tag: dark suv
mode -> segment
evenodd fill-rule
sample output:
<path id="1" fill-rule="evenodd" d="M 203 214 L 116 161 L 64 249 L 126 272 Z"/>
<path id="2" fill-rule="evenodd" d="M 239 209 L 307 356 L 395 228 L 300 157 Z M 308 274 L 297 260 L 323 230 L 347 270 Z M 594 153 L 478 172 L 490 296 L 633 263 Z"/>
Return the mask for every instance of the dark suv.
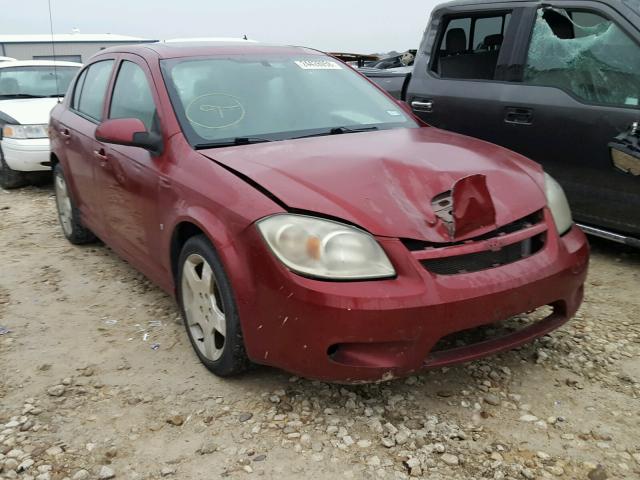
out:
<path id="1" fill-rule="evenodd" d="M 417 115 L 432 125 L 473 136 L 510 148 L 539 162 L 560 181 L 568 195 L 575 217 L 589 233 L 640 246 L 640 128 L 636 125 L 640 118 L 640 0 L 528 1 L 492 1 L 461 0 L 441 5 L 435 9 L 419 49 L 412 74 L 366 72 L 367 76 L 394 95 L 406 101 Z"/>

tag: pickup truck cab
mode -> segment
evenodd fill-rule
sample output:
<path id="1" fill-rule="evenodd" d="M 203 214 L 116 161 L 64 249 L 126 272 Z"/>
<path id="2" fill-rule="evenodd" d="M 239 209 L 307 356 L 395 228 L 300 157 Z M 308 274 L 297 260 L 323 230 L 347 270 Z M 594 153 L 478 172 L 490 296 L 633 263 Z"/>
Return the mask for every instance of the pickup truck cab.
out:
<path id="1" fill-rule="evenodd" d="M 406 101 L 417 115 L 431 125 L 472 136 L 512 149 L 542 164 L 563 186 L 569 198 L 574 216 L 587 232 L 640 247 L 640 130 L 637 125 L 640 120 L 640 0 L 609 0 L 499 1 L 458 0 L 435 7 L 419 49 L 412 72 L 363 72 L 372 80 L 396 97 Z"/>

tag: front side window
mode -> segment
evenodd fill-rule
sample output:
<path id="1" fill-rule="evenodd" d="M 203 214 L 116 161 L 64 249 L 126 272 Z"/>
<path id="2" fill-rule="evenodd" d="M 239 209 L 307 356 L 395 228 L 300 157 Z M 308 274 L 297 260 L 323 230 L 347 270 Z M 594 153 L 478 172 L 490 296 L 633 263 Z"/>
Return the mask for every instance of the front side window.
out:
<path id="1" fill-rule="evenodd" d="M 123 61 L 117 76 L 111 102 L 109 118 L 115 119 L 120 118 L 136 118 L 141 120 L 145 125 L 148 131 L 152 130 L 153 123 L 156 111 L 155 105 L 146 75 L 141 67 L 130 61 Z"/>
<path id="2" fill-rule="evenodd" d="M 539 10 L 530 45 L 524 75 L 524 84 L 557 87 L 586 102 L 640 108 L 640 46 L 614 22 L 594 12 L 565 10 L 548 8 Z"/>
<path id="3" fill-rule="evenodd" d="M 454 17 L 444 21 L 445 28 L 436 49 L 431 70 L 442 78 L 455 79 L 466 79 L 489 80 L 494 79 L 498 58 L 503 42 L 505 33 L 511 16 L 511 12 L 506 12 L 478 17 Z"/>
<path id="4" fill-rule="evenodd" d="M 104 102 L 114 60 L 107 60 L 94 63 L 88 67 L 80 92 L 78 102 L 74 106 L 78 111 L 91 118 L 98 121 L 102 121 Z"/>
<path id="5" fill-rule="evenodd" d="M 162 68 L 173 106 L 185 134 L 192 145 L 203 144 L 236 138 L 258 137 L 277 140 L 328 131 L 337 127 L 381 129 L 404 127 L 417 127 L 416 123 L 394 102 L 349 68 L 329 57 L 316 55 L 286 56 L 273 55 L 269 56 L 232 55 L 216 57 L 162 60 Z"/>
<path id="6" fill-rule="evenodd" d="M 60 97 L 64 95 L 70 84 L 80 67 L 63 66 L 16 66 L 12 67 L 0 68 L 0 99 L 21 98 Z"/>

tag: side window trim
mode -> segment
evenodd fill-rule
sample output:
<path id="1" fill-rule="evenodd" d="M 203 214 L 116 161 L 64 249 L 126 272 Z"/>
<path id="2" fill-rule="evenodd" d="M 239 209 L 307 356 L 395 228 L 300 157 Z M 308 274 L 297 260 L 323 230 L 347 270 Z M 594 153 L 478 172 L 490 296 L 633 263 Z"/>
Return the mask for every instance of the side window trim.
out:
<path id="1" fill-rule="evenodd" d="M 78 100 L 82 93 L 82 91 L 86 77 L 87 71 L 88 71 L 88 67 L 81 70 L 73 87 L 73 92 L 70 98 L 70 109 L 76 111 L 76 94 L 78 94 Z"/>
<path id="2" fill-rule="evenodd" d="M 81 99 L 83 94 L 89 69 L 93 66 L 103 62 L 111 62 L 115 64 L 118 60 L 115 58 L 106 58 L 91 63 L 85 66 L 80 73 L 78 80 L 74 86 L 74 94 L 72 97 L 70 104 L 70 110 L 77 115 L 97 125 L 101 123 L 101 120 L 92 117 L 79 110 L 78 106 L 75 105 L 75 91 L 82 76 L 84 76 L 82 83 L 80 95 L 77 100 Z M 112 83 L 113 79 L 114 70 L 112 65 L 112 68 L 107 85 L 107 89 L 105 93 L 105 101 L 103 104 L 103 114 L 104 112 L 104 107 L 106 103 L 108 93 L 110 89 L 109 87 Z"/>

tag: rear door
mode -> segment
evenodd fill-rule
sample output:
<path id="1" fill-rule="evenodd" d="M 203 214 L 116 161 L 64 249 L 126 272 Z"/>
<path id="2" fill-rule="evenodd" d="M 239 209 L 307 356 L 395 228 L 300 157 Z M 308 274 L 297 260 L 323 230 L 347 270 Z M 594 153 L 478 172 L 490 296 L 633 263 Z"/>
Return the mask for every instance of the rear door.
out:
<path id="1" fill-rule="evenodd" d="M 101 144 L 95 138 L 95 130 L 98 124 L 102 121 L 107 88 L 110 81 L 114 63 L 114 59 L 104 59 L 91 64 L 84 69 L 78 77 L 73 89 L 73 94 L 69 104 L 70 108 L 61 116 L 59 126 L 60 134 L 65 142 L 66 162 L 64 166 L 76 200 L 84 220 L 97 235 L 102 236 L 103 232 L 99 222 L 100 210 L 100 204 L 95 181 L 95 170 L 98 163 L 94 153 L 101 148 Z"/>
<path id="2" fill-rule="evenodd" d="M 446 129 L 482 138 L 495 142 L 500 138 L 499 130 L 503 127 L 502 106 L 497 103 L 506 82 L 506 71 L 504 67 L 513 49 L 524 9 L 481 4 L 458 7 L 445 7 L 434 12 L 431 24 L 421 46 L 421 52 L 416 61 L 406 100 L 416 114 L 428 123 Z"/>

